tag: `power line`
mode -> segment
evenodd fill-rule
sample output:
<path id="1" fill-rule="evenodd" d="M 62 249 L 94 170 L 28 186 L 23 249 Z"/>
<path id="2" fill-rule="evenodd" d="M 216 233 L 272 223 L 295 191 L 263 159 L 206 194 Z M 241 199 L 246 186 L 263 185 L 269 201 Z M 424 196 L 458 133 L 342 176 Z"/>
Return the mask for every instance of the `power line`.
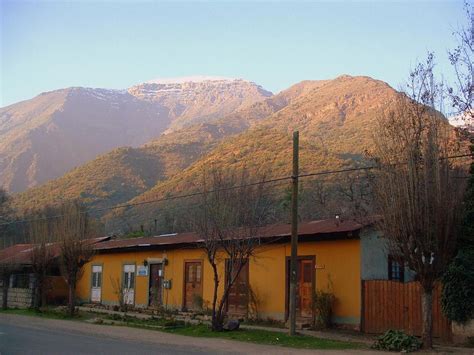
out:
<path id="1" fill-rule="evenodd" d="M 138 206 L 161 202 L 169 201 L 184 198 L 194 197 L 206 194 L 237 189 L 247 187 L 257 186 L 258 185 L 279 182 L 292 179 L 294 176 L 286 176 L 268 180 L 264 180 L 246 184 L 232 186 L 224 188 L 204 191 L 200 191 L 192 193 L 172 196 L 133 203 L 129 203 L 115 206 L 99 208 L 92 208 L 79 212 L 83 214 L 93 212 L 98 212 Z M 358 171 L 365 171 L 378 168 L 378 166 L 374 165 L 370 166 L 343 169 L 337 170 L 329 170 L 303 174 L 299 174 L 297 178 L 304 178 L 318 176 L 337 174 Z M 0 224 L 2 226 L 13 224 L 26 223 L 64 217 L 65 213 L 60 215 L 50 216 L 6 222 Z M 466 157 L 474 157 L 474 154 L 471 153 L 467 154 L 463 154 L 450 156 L 442 158 L 443 160 L 452 159 L 456 159 Z M 277 184 L 273 186 L 279 186 L 284 184 Z"/>

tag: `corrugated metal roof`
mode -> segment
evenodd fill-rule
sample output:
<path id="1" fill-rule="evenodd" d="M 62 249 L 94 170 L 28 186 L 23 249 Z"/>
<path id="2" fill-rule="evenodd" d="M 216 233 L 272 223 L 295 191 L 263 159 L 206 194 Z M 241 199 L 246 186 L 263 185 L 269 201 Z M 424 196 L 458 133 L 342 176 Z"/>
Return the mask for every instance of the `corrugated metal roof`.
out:
<path id="1" fill-rule="evenodd" d="M 32 252 L 35 244 L 17 244 L 1 250 L 0 251 L 0 263 L 11 263 L 18 264 L 27 265 L 31 263 Z M 58 257 L 60 253 L 60 243 L 49 243 L 47 248 L 50 248 L 53 257 Z M 92 238 L 86 240 L 87 243 L 96 244 L 111 239 L 107 236 L 105 237 Z"/>
<path id="2" fill-rule="evenodd" d="M 169 236 L 169 235 L 123 239 L 115 239 L 95 245 L 97 250 L 103 250 L 137 248 L 157 247 L 161 246 L 165 247 L 168 246 L 188 244 L 194 244 L 202 241 L 202 237 L 195 233 L 191 232 L 179 233 Z M 352 220 L 339 221 L 334 218 L 330 219 L 313 221 L 299 224 L 298 233 L 299 237 L 312 236 L 352 232 L 359 230 L 367 225 L 372 224 L 372 221 L 363 222 L 359 222 Z M 283 237 L 291 235 L 291 224 L 276 224 L 259 228 L 256 234 L 256 238 L 262 238 Z"/>

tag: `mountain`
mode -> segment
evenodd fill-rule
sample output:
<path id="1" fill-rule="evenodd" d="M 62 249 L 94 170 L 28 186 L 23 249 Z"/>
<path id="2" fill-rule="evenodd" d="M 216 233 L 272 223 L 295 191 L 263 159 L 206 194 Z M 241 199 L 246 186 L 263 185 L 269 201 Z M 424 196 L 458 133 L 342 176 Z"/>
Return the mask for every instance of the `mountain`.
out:
<path id="1" fill-rule="evenodd" d="M 212 148 L 215 143 L 227 135 L 232 134 L 234 128 L 210 123 L 188 128 L 162 136 L 158 139 L 138 148 L 126 147 L 117 148 L 108 153 L 104 154 L 56 179 L 50 181 L 40 186 L 29 189 L 22 193 L 15 195 L 13 206 L 21 210 L 56 204 L 63 200 L 80 199 L 90 208 L 107 208 L 127 201 L 153 187 L 158 182 L 166 179 L 181 171 Z"/>
<path id="2" fill-rule="evenodd" d="M 294 130 L 300 130 L 300 165 L 301 173 L 332 170 L 357 166 L 364 162 L 364 152 L 371 149 L 373 136 L 376 132 L 378 121 L 390 109 L 390 105 L 395 102 L 399 93 L 383 82 L 366 77 L 343 76 L 333 80 L 320 82 L 304 82 L 292 89 L 301 91 L 299 95 L 243 132 L 220 142 L 214 149 L 197 160 L 186 169 L 167 180 L 158 182 L 154 187 L 128 202 L 139 203 L 196 190 L 203 171 L 212 166 L 227 170 L 244 165 L 252 172 L 264 172 L 267 178 L 290 176 L 292 164 L 292 148 L 291 135 Z M 120 226 L 123 221 L 136 225 L 149 223 L 163 212 L 165 204 L 147 204 L 128 209 L 121 209 L 109 213 L 105 218 L 111 225 L 115 224 Z M 264 112 L 269 106 L 264 101 L 254 105 L 257 113 Z M 334 175 L 329 179 L 343 179 Z M 274 105 L 279 100 L 273 100 Z"/>
<path id="3" fill-rule="evenodd" d="M 468 131 L 469 132 L 474 133 L 474 110 L 470 110 L 472 111 L 467 111 L 461 114 L 449 117 L 449 122 L 452 126 L 460 128 Z"/>
<path id="4" fill-rule="evenodd" d="M 101 156 L 55 180 L 15 196 L 14 205 L 19 209 L 57 203 L 63 199 L 80 198 L 91 208 L 107 208 L 126 203 L 137 204 L 133 207 L 98 212 L 110 232 L 115 232 L 144 225 L 149 227 L 157 219 L 165 232 L 174 231 L 177 219 L 185 220 L 186 216 L 180 212 L 191 200 L 179 199 L 155 203 L 145 202 L 196 191 L 202 179 L 202 172 L 214 166 L 226 171 L 245 165 L 253 176 L 264 173 L 267 179 L 291 175 L 292 148 L 291 135 L 294 130 L 300 131 L 300 173 L 307 173 L 343 169 L 367 164 L 364 153 L 371 150 L 373 138 L 377 133 L 378 121 L 390 110 L 400 94 L 384 82 L 367 77 L 342 76 L 332 80 L 316 81 L 303 81 L 276 95 L 248 104 L 229 114 L 220 117 L 204 110 L 207 122 L 201 123 L 198 119 L 179 128 L 170 124 L 167 132 L 137 148 L 120 148 Z M 360 181 L 358 173 L 350 175 L 332 175 L 301 179 L 302 196 L 319 183 L 332 190 L 322 191 L 321 196 L 311 196 L 301 206 L 301 216 L 314 217 L 314 213 L 328 213 L 334 211 L 326 206 L 317 205 L 315 198 L 327 198 L 329 192 L 348 197 L 360 187 L 353 184 Z M 152 104 L 164 105 L 154 95 L 144 100 Z M 275 189 L 279 194 L 287 185 L 279 184 Z M 343 210 L 346 206 L 337 203 L 337 208 Z"/>
<path id="5" fill-rule="evenodd" d="M 157 81 L 140 84 L 125 90 L 112 90 L 75 87 L 44 93 L 30 100 L 23 101 L 0 109 L 0 185 L 12 192 L 20 192 L 60 176 L 71 169 L 115 148 L 125 146 L 137 147 L 157 137 L 165 131 L 172 132 L 178 127 L 183 127 L 199 122 L 204 123 L 209 122 L 273 95 L 256 84 L 244 80 L 201 77 L 197 79 L 190 78 L 173 82 L 165 82 Z"/>
<path id="6" fill-rule="evenodd" d="M 222 118 L 209 123 L 201 123 L 164 134 L 142 146 L 137 148 L 118 148 L 108 153 L 104 154 L 56 179 L 16 195 L 14 201 L 14 206 L 19 209 L 33 208 L 40 207 L 46 204 L 55 204 L 63 200 L 80 198 L 90 208 L 107 208 L 127 201 L 143 193 L 154 186 L 160 181 L 164 181 L 179 173 L 217 146 L 220 141 L 237 135 L 255 125 L 262 119 L 285 106 L 307 91 L 320 85 L 320 83 L 307 81 L 293 86 L 287 90 L 246 107 Z"/>
<path id="7" fill-rule="evenodd" d="M 179 79 L 155 80 L 131 87 L 127 92 L 145 101 L 156 103 L 167 108 L 171 124 L 165 133 L 174 131 L 180 128 L 198 123 L 207 122 L 221 118 L 243 107 L 248 106 L 263 98 L 270 97 L 272 93 L 253 83 L 239 79 L 229 79 L 217 77 L 191 77 Z"/>

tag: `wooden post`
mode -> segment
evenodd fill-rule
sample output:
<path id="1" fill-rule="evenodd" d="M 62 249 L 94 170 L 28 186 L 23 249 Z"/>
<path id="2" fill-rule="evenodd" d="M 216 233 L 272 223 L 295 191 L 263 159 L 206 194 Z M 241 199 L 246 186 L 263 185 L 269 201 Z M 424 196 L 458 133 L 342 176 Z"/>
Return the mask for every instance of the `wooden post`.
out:
<path id="1" fill-rule="evenodd" d="M 293 162 L 292 185 L 292 197 L 291 220 L 291 249 L 290 272 L 289 318 L 290 324 L 289 331 L 291 336 L 296 335 L 296 307 L 297 285 L 297 255 L 298 233 L 298 175 L 299 165 L 298 161 L 299 153 L 299 132 L 295 131 L 293 134 Z"/>

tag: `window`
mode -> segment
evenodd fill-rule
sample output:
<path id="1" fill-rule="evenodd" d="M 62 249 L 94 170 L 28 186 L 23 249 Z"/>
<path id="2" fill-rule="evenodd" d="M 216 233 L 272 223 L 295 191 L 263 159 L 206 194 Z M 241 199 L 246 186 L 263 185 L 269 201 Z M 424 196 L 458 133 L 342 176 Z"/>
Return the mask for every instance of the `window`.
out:
<path id="1" fill-rule="evenodd" d="M 124 265 L 124 275 L 123 279 L 124 283 L 124 288 L 127 289 L 132 289 L 134 288 L 135 278 L 135 265 Z"/>
<path id="2" fill-rule="evenodd" d="M 29 274 L 14 274 L 13 276 L 12 274 L 11 287 L 14 288 L 22 288 L 26 289 L 29 288 L 30 280 Z"/>
<path id="3" fill-rule="evenodd" d="M 102 266 L 98 265 L 94 265 L 93 267 L 92 265 L 92 287 L 95 288 L 99 288 L 101 287 L 102 279 Z"/>
<path id="4" fill-rule="evenodd" d="M 390 280 L 404 282 L 404 267 L 403 263 L 400 262 L 400 260 L 389 254 L 388 259 L 388 279 Z"/>

